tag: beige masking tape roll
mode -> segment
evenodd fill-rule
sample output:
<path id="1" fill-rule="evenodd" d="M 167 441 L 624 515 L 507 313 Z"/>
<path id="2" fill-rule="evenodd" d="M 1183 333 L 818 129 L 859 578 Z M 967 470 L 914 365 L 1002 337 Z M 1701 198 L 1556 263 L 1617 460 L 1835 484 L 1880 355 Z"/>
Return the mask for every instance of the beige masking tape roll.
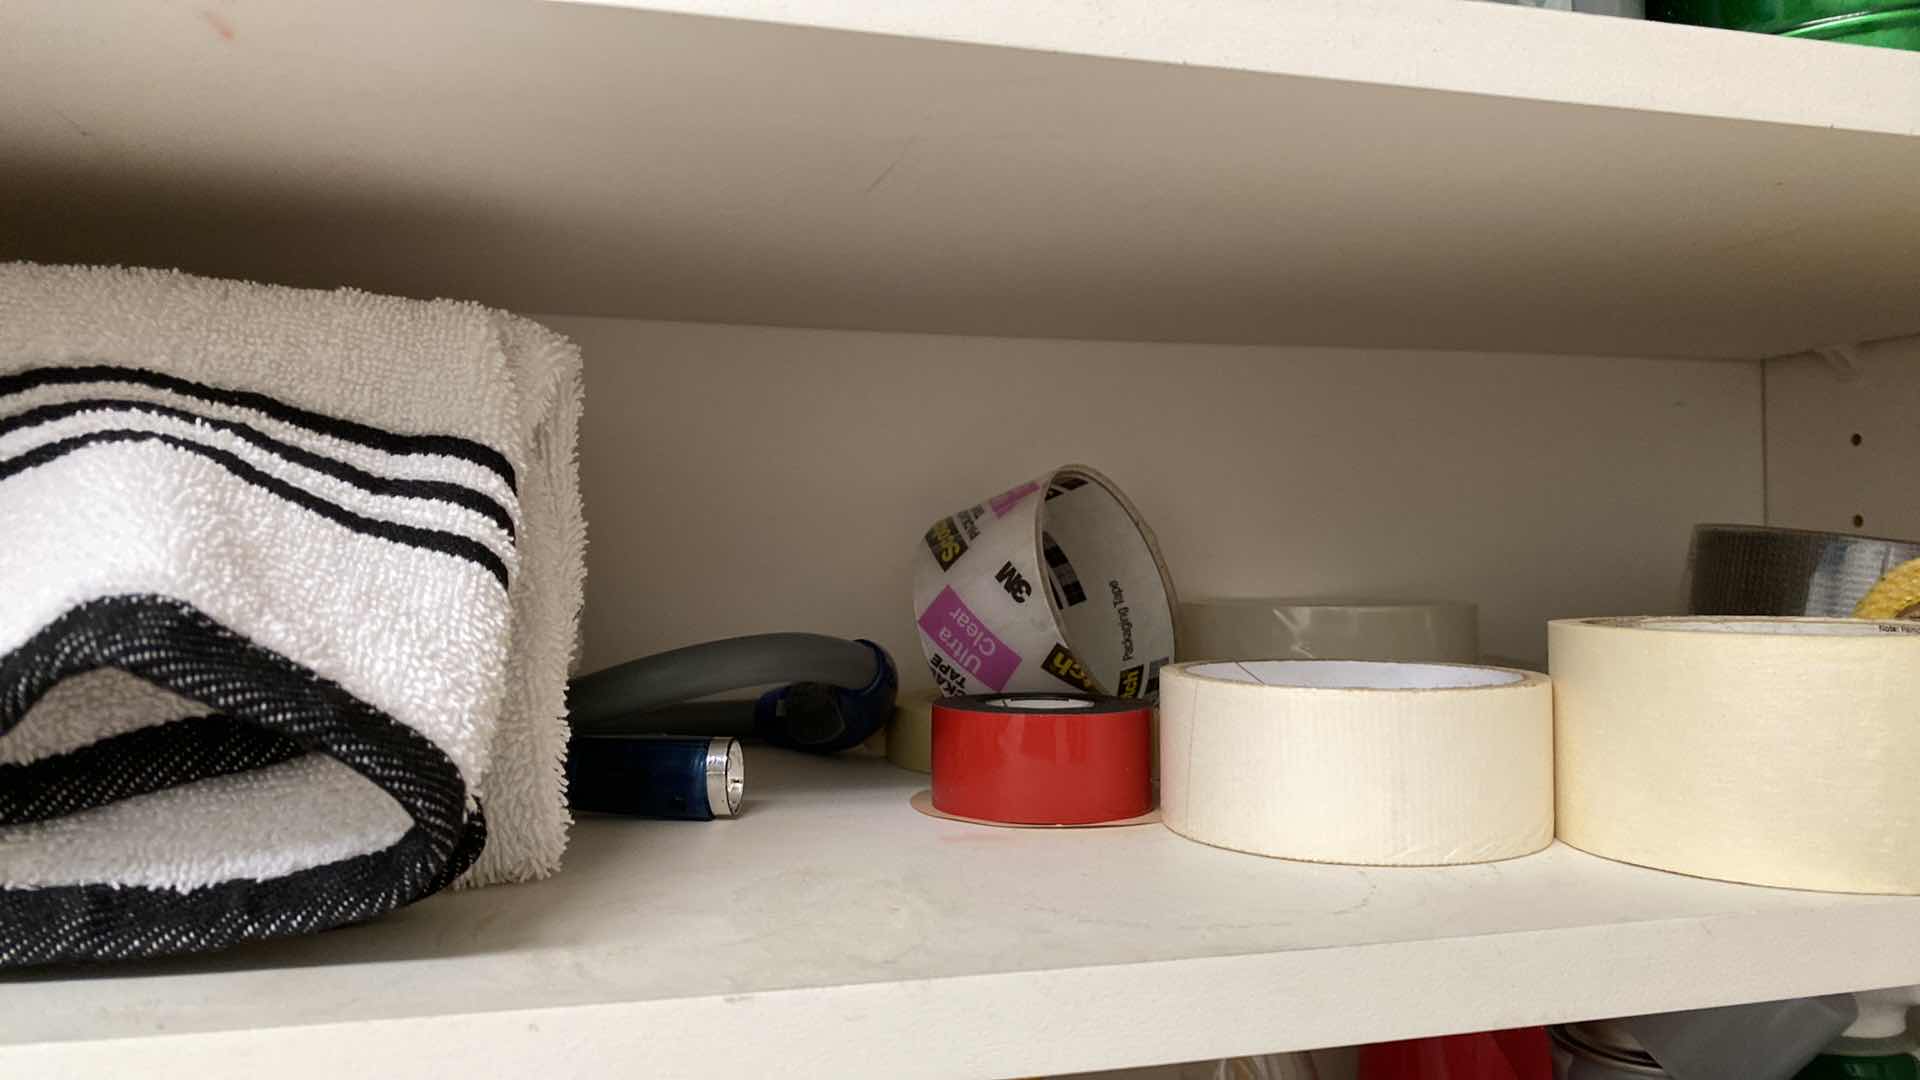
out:
<path id="1" fill-rule="evenodd" d="M 1159 669 L 1174 656 L 1174 590 L 1153 536 L 1125 496 L 1104 476 L 1085 466 L 1071 464 L 934 522 L 915 549 L 914 613 L 924 654 L 939 689 L 946 695 L 1072 690 L 1136 699 L 1155 695 Z"/>
<path id="2" fill-rule="evenodd" d="M 1249 598 L 1183 601 L 1179 608 L 1180 660 L 1313 659 L 1473 663 L 1478 660 L 1477 607 L 1467 603 L 1359 601 L 1311 601 Z"/>
<path id="3" fill-rule="evenodd" d="M 1889 893 L 1920 893 L 1920 729 L 1920 625 L 1843 619 L 1695 617 L 1558 620 L 1549 625 L 1550 662 L 1555 686 L 1558 823 L 1561 840 L 1599 856 L 1704 877 L 1804 889 Z"/>
<path id="4" fill-rule="evenodd" d="M 1160 709 L 1162 818 L 1171 830 L 1202 843 L 1265 855 L 1314 861 L 1376 865 L 1434 865 L 1490 861 L 1528 854 L 1546 846 L 1553 837 L 1552 689 L 1547 677 L 1533 672 L 1463 665 L 1299 660 L 1177 664 L 1163 670 Z"/>
<path id="5" fill-rule="evenodd" d="M 916 690 L 902 693 L 898 696 L 893 717 L 887 728 L 887 757 L 894 765 L 922 773 L 931 773 L 932 722 L 931 713 L 933 703 L 942 699 L 943 695 L 938 690 Z"/>

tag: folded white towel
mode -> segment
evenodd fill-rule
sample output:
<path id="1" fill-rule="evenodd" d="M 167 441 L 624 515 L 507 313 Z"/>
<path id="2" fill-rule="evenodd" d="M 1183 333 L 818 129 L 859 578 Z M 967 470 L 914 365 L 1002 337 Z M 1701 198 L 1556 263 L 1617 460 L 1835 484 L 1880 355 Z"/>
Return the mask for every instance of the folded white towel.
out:
<path id="1" fill-rule="evenodd" d="M 585 546 L 574 450 L 581 402 L 580 357 L 566 340 L 530 322 L 470 304 L 279 288 L 152 271 L 0 264 L 0 966 L 196 951 L 359 921 L 411 902 L 455 880 L 476 884 L 541 877 L 557 869 L 569 823 L 563 788 L 565 680 L 577 633 Z"/>

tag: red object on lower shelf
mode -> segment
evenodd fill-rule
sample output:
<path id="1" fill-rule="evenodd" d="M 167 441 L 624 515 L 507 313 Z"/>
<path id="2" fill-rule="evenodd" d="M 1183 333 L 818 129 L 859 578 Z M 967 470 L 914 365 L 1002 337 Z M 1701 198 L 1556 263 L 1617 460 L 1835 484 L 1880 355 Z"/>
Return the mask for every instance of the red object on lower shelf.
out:
<path id="1" fill-rule="evenodd" d="M 1451 1036 L 1433 1037 L 1366 1045 L 1359 1048 L 1357 1080 L 1552 1080 L 1553 1074 L 1550 1040 L 1544 1028 L 1535 1027 Z"/>

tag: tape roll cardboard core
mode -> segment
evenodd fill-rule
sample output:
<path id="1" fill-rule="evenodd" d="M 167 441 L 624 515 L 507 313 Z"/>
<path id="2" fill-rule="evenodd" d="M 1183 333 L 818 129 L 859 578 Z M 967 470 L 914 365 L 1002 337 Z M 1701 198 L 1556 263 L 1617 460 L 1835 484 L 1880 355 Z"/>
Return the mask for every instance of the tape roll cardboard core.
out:
<path id="1" fill-rule="evenodd" d="M 990 704 L 1009 709 L 1039 711 L 1054 710 L 1072 710 L 1092 708 L 1093 702 L 1081 699 L 1026 697 L 985 698 Z"/>

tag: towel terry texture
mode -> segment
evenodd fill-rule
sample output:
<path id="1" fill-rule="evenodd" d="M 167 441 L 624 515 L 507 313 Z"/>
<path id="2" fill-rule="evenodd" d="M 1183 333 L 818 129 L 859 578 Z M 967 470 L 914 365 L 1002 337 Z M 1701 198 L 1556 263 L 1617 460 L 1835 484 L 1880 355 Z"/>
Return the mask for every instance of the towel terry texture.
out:
<path id="1" fill-rule="evenodd" d="M 569 822 L 563 788 L 565 679 L 576 640 L 585 541 L 574 452 L 582 395 L 578 351 L 540 325 L 471 304 L 271 287 L 155 271 L 0 264 L 0 967 L 201 951 L 365 920 L 452 885 L 541 878 L 557 869 Z"/>

